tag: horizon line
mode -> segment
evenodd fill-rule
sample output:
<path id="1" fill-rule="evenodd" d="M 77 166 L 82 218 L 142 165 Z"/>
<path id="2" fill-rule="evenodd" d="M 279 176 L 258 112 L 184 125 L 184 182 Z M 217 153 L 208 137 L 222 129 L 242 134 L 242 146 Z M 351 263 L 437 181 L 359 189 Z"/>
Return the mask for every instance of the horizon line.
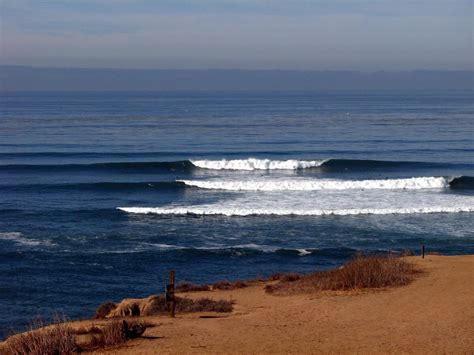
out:
<path id="1" fill-rule="evenodd" d="M 160 68 L 148 67 L 144 68 L 134 67 L 103 67 L 99 66 L 95 67 L 67 66 L 41 66 L 17 64 L 0 64 L 0 67 L 29 68 L 30 69 L 69 69 L 92 70 L 123 70 L 146 71 L 203 71 L 236 71 L 253 72 L 257 71 L 268 72 L 310 72 L 343 73 L 378 74 L 376 73 L 402 73 L 425 72 L 474 72 L 474 69 L 422 69 L 388 70 L 383 70 L 367 71 L 352 69 L 310 69 L 288 68 L 239 68 L 235 67 L 223 68 L 215 68 L 211 67 L 207 68 Z"/>

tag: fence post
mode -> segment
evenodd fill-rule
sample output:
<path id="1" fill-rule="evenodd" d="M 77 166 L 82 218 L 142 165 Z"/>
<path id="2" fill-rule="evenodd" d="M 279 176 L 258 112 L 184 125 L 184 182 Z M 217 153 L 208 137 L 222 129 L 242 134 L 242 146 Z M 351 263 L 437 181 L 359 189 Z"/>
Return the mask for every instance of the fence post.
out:
<path id="1" fill-rule="evenodd" d="M 175 317 L 175 294 L 174 296 L 175 290 L 175 272 L 173 269 L 169 274 L 169 282 L 166 288 L 165 296 L 165 300 L 168 305 L 170 313 L 170 317 L 173 318 Z"/>

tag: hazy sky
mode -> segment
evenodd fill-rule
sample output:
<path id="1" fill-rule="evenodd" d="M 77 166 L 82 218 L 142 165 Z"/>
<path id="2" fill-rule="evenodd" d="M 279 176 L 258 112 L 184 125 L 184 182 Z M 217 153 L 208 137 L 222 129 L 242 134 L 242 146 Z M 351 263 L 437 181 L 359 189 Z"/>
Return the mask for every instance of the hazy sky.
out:
<path id="1" fill-rule="evenodd" d="M 142 68 L 263 68 L 372 71 L 379 70 L 444 69 L 473 69 L 474 0 L 311 0 L 61 0 L 0 0 L 1 39 L 1 63 L 46 66 L 115 67 Z"/>

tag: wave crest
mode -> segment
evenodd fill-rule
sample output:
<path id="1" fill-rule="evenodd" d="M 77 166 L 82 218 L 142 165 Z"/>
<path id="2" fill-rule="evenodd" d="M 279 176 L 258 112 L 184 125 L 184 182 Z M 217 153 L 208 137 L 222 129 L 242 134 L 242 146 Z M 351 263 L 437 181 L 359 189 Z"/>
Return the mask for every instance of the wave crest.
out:
<path id="1" fill-rule="evenodd" d="M 177 180 L 187 185 L 207 189 L 213 189 L 237 191 L 303 191 L 326 190 L 374 189 L 409 189 L 409 190 L 445 188 L 449 186 L 448 180 L 443 177 L 413 177 L 415 178 L 399 179 L 363 180 L 340 180 L 318 179 L 285 179 L 235 180 Z"/>
<path id="2" fill-rule="evenodd" d="M 474 212 L 474 206 L 465 206 L 451 207 L 443 206 L 421 207 L 399 208 L 374 208 L 352 209 L 254 209 L 250 208 L 246 209 L 242 208 L 217 208 L 201 206 L 177 207 L 172 208 L 156 207 L 118 207 L 117 209 L 127 213 L 138 214 L 175 215 L 212 215 L 235 216 L 248 216 L 267 215 L 288 216 L 292 215 L 305 216 L 345 215 L 367 215 L 371 214 L 378 215 L 401 214 L 417 214 L 440 213 L 451 213 Z"/>
<path id="3" fill-rule="evenodd" d="M 247 159 L 239 159 L 229 160 L 225 159 L 219 160 L 192 160 L 191 163 L 197 167 L 205 169 L 220 170 L 243 170 L 247 171 L 258 170 L 292 170 L 312 168 L 321 166 L 326 160 L 310 160 L 312 161 L 290 159 L 292 160 L 275 160 L 265 159 L 249 158 Z"/>

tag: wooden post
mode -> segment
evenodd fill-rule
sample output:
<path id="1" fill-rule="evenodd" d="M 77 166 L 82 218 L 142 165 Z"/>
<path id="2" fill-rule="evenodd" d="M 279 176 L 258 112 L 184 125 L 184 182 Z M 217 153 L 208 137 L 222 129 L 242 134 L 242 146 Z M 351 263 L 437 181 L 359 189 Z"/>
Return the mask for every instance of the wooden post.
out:
<path id="1" fill-rule="evenodd" d="M 175 316 L 175 298 L 174 294 L 175 282 L 175 272 L 173 269 L 169 274 L 169 283 L 166 288 L 166 301 L 169 305 L 170 317 L 174 318 Z"/>
<path id="2" fill-rule="evenodd" d="M 426 245 L 422 244 L 422 249 L 421 247 L 422 251 L 422 257 L 424 260 L 425 254 L 425 246 Z"/>

